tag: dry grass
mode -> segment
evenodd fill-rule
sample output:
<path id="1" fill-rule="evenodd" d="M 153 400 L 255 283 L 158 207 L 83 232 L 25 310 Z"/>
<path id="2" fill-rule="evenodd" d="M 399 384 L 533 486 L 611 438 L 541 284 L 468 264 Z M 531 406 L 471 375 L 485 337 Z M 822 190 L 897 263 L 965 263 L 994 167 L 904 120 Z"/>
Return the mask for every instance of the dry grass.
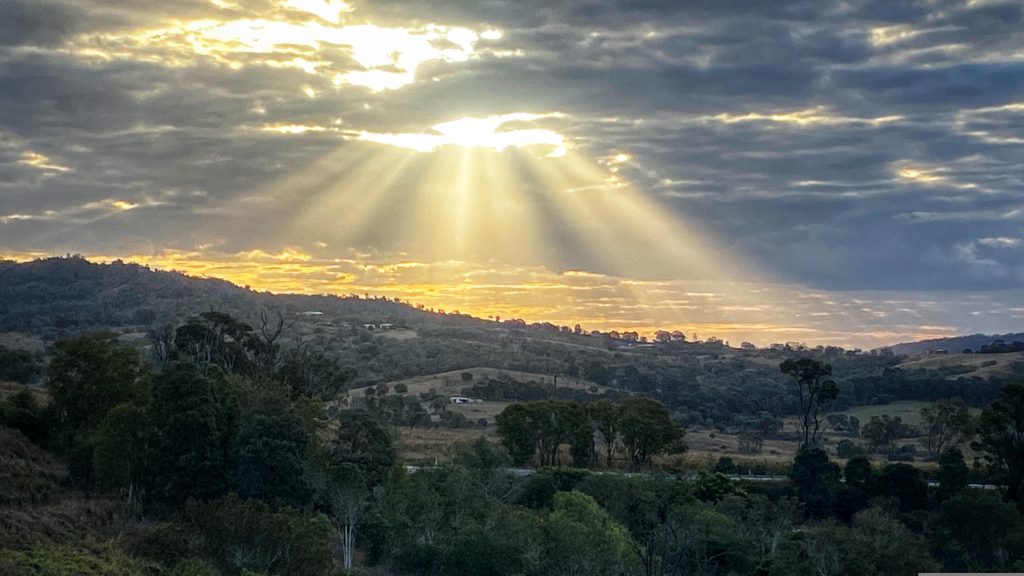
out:
<path id="1" fill-rule="evenodd" d="M 437 394 L 452 396 L 461 395 L 463 389 L 490 378 L 508 377 L 514 381 L 521 382 L 533 381 L 545 383 L 554 383 L 552 375 L 478 367 L 421 376 L 386 383 L 390 390 L 394 390 L 395 385 L 404 383 L 408 388 L 407 394 L 416 395 L 433 390 Z M 588 390 L 596 385 L 589 381 L 562 376 L 558 378 L 557 385 L 562 387 Z M 349 395 L 358 396 L 365 394 L 366 387 L 351 390 Z M 467 381 L 462 379 L 462 373 L 472 374 L 472 379 Z M 604 391 L 606 387 L 597 387 L 599 393 Z"/>
<path id="2" fill-rule="evenodd" d="M 23 390 L 28 389 L 36 401 L 41 405 L 49 404 L 50 398 L 48 391 L 44 388 L 39 388 L 27 386 L 19 383 L 0 381 L 0 400 L 4 399 L 9 396 L 17 393 Z"/>
<path id="3" fill-rule="evenodd" d="M 1015 364 L 1024 363 L 1024 352 L 1001 354 L 953 354 L 938 356 L 928 356 L 917 358 L 901 363 L 898 367 L 904 369 L 935 370 L 946 370 L 963 367 L 971 370 L 968 372 L 951 374 L 947 377 L 952 380 L 962 376 L 975 376 L 985 378 L 1004 376 L 1012 372 Z"/>
<path id="4" fill-rule="evenodd" d="M 451 461 L 455 445 L 460 442 L 466 442 L 471 441 L 482 436 L 494 439 L 494 429 L 480 428 L 448 429 L 436 428 L 402 428 L 397 431 L 396 448 L 400 459 L 407 464 L 421 465 L 447 463 Z"/>
<path id="5" fill-rule="evenodd" d="M 393 330 L 388 330 L 375 333 L 377 335 L 396 340 L 408 340 L 418 338 L 418 334 L 415 330 L 409 329 L 397 329 Z"/>
<path id="6" fill-rule="evenodd" d="M 687 456 L 695 459 L 708 458 L 716 459 L 722 456 L 737 457 L 745 457 L 777 463 L 790 462 L 798 449 L 797 442 L 782 440 L 765 440 L 760 454 L 744 454 L 739 451 L 739 436 L 706 430 L 688 430 L 684 439 L 688 447 Z"/>
<path id="7" fill-rule="evenodd" d="M 35 336 L 17 332 L 4 332 L 0 334 L 0 345 L 10 349 L 15 349 L 24 350 L 34 353 L 39 353 L 45 351 L 45 344 L 43 340 Z"/>
<path id="8" fill-rule="evenodd" d="M 45 502 L 52 500 L 58 496 L 67 477 L 66 466 L 54 456 L 37 446 L 16 430 L 0 426 L 0 504 L 9 506 Z"/>

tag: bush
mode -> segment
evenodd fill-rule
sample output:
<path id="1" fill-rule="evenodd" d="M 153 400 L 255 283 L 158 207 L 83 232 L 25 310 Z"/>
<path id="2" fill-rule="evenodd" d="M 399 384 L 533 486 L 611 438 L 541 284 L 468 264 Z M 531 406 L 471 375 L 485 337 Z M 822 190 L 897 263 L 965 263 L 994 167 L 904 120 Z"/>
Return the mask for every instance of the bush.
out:
<path id="1" fill-rule="evenodd" d="M 38 404 L 31 392 L 27 389 L 22 389 L 0 402 L 0 424 L 20 431 L 33 442 L 39 445 L 45 445 L 49 429 L 48 423 L 44 415 L 44 408 Z"/>
<path id="2" fill-rule="evenodd" d="M 221 569 L 232 573 L 246 569 L 273 576 L 294 574 L 313 575 L 329 573 L 332 563 L 330 541 L 334 531 L 326 518 L 288 508 L 275 512 L 260 501 L 244 501 L 234 495 L 229 495 L 213 503 L 188 502 L 184 513 L 187 518 L 192 518 L 196 529 L 203 536 L 201 549 L 196 551 L 214 560 Z"/>
<path id="3" fill-rule="evenodd" d="M 220 576 L 220 572 L 210 564 L 200 559 L 190 559 L 181 562 L 176 565 L 170 576 Z"/>
<path id="4" fill-rule="evenodd" d="M 737 467 L 730 457 L 722 457 L 718 459 L 713 471 L 716 473 L 727 475 L 732 475 L 737 473 Z"/>
<path id="5" fill-rule="evenodd" d="M 42 368 L 32 355 L 28 351 L 9 349 L 0 345 L 0 381 L 6 380 L 26 384 L 33 382 L 42 374 Z"/>
<path id="6" fill-rule="evenodd" d="M 867 453 L 863 448 L 852 441 L 847 439 L 844 439 L 839 442 L 836 448 L 836 453 L 837 457 L 848 460 L 859 456 L 863 456 Z"/>
<path id="7" fill-rule="evenodd" d="M 5 576 L 141 576 L 144 572 L 144 567 L 139 563 L 129 558 L 121 551 L 115 548 L 98 546 L 95 550 L 70 546 L 46 546 L 33 548 L 26 551 L 0 550 L 0 575 Z"/>

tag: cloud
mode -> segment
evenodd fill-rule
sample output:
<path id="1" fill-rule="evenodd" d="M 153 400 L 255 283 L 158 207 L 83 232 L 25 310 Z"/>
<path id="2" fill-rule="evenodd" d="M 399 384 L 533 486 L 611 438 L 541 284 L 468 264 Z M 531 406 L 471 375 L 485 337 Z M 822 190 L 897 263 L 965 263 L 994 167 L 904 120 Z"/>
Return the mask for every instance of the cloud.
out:
<path id="1" fill-rule="evenodd" d="M 559 114 L 539 114 L 518 112 L 483 118 L 464 118 L 436 124 L 430 133 L 384 134 L 362 131 L 357 134 L 358 140 L 390 145 L 422 152 L 432 152 L 443 146 L 458 146 L 472 148 L 486 148 L 500 152 L 508 148 L 542 147 L 547 149 L 549 156 L 556 157 L 564 155 L 566 143 L 563 136 L 549 129 L 537 128 L 502 128 L 510 124 L 519 125 L 526 123 L 532 123 Z"/>
<path id="2" fill-rule="evenodd" d="M 552 216 L 549 197 L 520 148 L 537 145 L 541 155 L 564 150 L 583 161 L 590 181 L 612 177 L 684 233 L 698 224 L 707 240 L 682 247 L 712 255 L 729 249 L 784 284 L 845 294 L 863 291 L 915 292 L 923 302 L 938 290 L 995 298 L 1020 282 L 1019 240 L 1024 186 L 1024 8 L 1018 2 L 914 1 L 787 2 L 628 0 L 493 1 L 447 0 L 192 0 L 124 3 L 111 0 L 7 0 L 0 12 L 0 248 L 21 253 L 51 249 L 126 255 L 144 247 L 188 253 L 201 243 L 231 255 L 256 250 L 275 255 L 286 246 L 323 258 L 322 250 L 390 254 L 395 260 L 435 261 L 429 247 L 402 241 L 404 231 L 431 217 L 435 205 L 411 203 L 411 193 L 435 156 L 460 146 L 505 155 L 504 190 L 517 183 L 519 201 L 503 220 L 483 219 L 511 253 L 515 234 L 533 234 L 547 271 L 613 272 L 597 251 L 580 248 L 573 220 Z M 671 276 L 657 257 L 629 254 L 629 240 L 613 244 L 653 276 Z M 975 326 L 971 315 L 930 315 L 931 326 Z M 623 233 L 623 220 L 590 213 L 587 226 Z M 384 218 L 372 229 L 353 233 L 355 213 Z M 595 310 L 625 304 L 591 292 Z M 835 310 L 813 310 L 820 322 L 844 317 Z M 529 305 L 538 314 L 569 316 L 550 306 Z M 663 296 L 681 307 L 697 305 L 674 293 Z M 371 186 L 389 190 L 366 201 Z M 512 263 L 476 262 L 478 270 Z"/>

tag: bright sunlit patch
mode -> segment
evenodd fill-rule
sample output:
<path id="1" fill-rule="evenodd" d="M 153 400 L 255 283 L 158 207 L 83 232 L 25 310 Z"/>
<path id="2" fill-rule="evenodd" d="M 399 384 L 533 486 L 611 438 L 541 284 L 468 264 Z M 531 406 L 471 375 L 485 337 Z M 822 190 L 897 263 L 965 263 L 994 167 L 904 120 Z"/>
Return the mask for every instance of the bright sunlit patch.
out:
<path id="1" fill-rule="evenodd" d="M 948 176 L 943 174 L 944 170 L 938 169 L 931 169 L 920 167 L 911 168 L 911 166 L 897 170 L 897 174 L 901 179 L 913 182 L 922 183 L 932 183 L 948 181 Z"/>
<path id="2" fill-rule="evenodd" d="M 428 25 L 424 31 L 418 32 L 402 28 L 383 28 L 372 25 L 358 25 L 339 28 L 328 41 L 352 46 L 352 57 L 366 69 L 342 73 L 335 77 L 336 83 L 344 83 L 366 87 L 374 91 L 395 89 L 414 82 L 416 69 L 427 61 L 438 60 L 450 62 L 462 62 L 468 60 L 474 51 L 474 46 L 480 37 L 473 31 L 463 28 Z"/>
<path id="3" fill-rule="evenodd" d="M 560 157 L 565 155 L 567 144 L 563 136 L 551 130 L 539 128 L 524 128 L 502 129 L 506 125 L 514 123 L 529 123 L 546 118 L 558 116 L 554 114 L 512 113 L 484 118 L 466 118 L 434 125 L 432 133 L 403 133 L 393 134 L 362 131 L 358 133 L 358 140 L 380 143 L 421 152 L 431 152 L 445 146 L 456 146 L 468 148 L 482 148 L 500 151 L 510 148 L 525 148 L 538 146 L 547 149 L 549 157 Z"/>
<path id="4" fill-rule="evenodd" d="M 919 184 L 930 184 L 934 186 L 940 185 L 961 190 L 985 190 L 976 183 L 960 179 L 946 166 L 929 166 L 902 162 L 897 164 L 895 171 L 898 179 L 908 183 Z"/>
<path id="5" fill-rule="evenodd" d="M 500 30 L 488 30 L 482 36 L 467 28 L 427 24 L 419 28 L 385 27 L 369 24 L 341 25 L 341 14 L 349 6 L 341 2 L 325 0 L 291 0 L 286 7 L 315 14 L 331 24 L 320 21 L 293 21 L 282 18 L 240 18 L 232 20 L 200 20 L 177 23 L 170 26 L 117 33 L 83 35 L 74 39 L 67 48 L 72 55 L 87 59 L 110 60 L 120 59 L 148 61 L 176 67 L 193 66 L 198 55 L 234 69 L 255 65 L 300 69 L 309 74 L 326 76 L 337 85 L 355 85 L 378 91 L 396 89 L 416 81 L 416 70 L 428 61 L 463 62 L 473 57 L 478 41 L 500 38 Z M 338 51 L 336 47 L 346 47 L 348 51 Z M 353 70 L 352 59 L 360 67 Z"/>
<path id="6" fill-rule="evenodd" d="M 109 200 L 111 206 L 118 210 L 125 211 L 134 209 L 138 207 L 138 204 L 122 200 Z"/>
<path id="7" fill-rule="evenodd" d="M 344 1 L 338 0 L 285 0 L 283 6 L 315 15 L 324 20 L 336 24 L 340 23 L 342 13 L 351 11 L 352 7 Z"/>
<path id="8" fill-rule="evenodd" d="M 281 134 L 303 134 L 309 132 L 323 132 L 329 129 L 323 126 L 313 125 L 285 124 L 266 124 L 261 127 L 261 130 Z"/>
<path id="9" fill-rule="evenodd" d="M 846 125 L 856 124 L 879 125 L 902 121 L 904 117 L 896 115 L 877 117 L 852 117 L 835 114 L 828 108 L 823 106 L 818 106 L 813 108 L 788 112 L 777 112 L 769 113 L 753 112 L 745 114 L 737 114 L 723 113 L 708 117 L 708 119 L 728 124 L 743 122 L 768 122 L 793 125 L 802 127 L 813 126 Z"/>
<path id="10" fill-rule="evenodd" d="M 70 169 L 53 161 L 48 157 L 42 154 L 34 152 L 23 152 L 16 163 L 45 171 L 54 172 L 66 172 Z"/>
<path id="11" fill-rule="evenodd" d="M 1021 247 L 1024 243 L 1024 239 L 1013 237 L 992 237 L 988 238 L 983 238 L 978 240 L 978 243 L 987 247 L 994 248 L 1001 248 L 1008 249 Z"/>
<path id="12" fill-rule="evenodd" d="M 869 40 L 872 45 L 876 47 L 884 46 L 908 41 L 922 34 L 922 31 L 906 25 L 894 25 L 871 28 L 869 35 Z"/>

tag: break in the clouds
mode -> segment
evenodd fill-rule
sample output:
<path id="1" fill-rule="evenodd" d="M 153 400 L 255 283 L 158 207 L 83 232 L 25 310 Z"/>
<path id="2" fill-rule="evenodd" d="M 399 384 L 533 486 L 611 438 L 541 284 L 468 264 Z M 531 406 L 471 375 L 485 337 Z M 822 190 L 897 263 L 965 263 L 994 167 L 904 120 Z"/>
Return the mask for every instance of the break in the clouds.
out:
<path id="1" fill-rule="evenodd" d="M 1019 329 L 1024 302 L 1024 5 L 1017 1 L 960 0 L 792 2 L 612 0 L 521 1 L 415 0 L 200 0 L 120 2 L 112 0 L 5 0 L 0 3 L 0 251 L 10 256 L 70 252 L 139 259 L 280 289 L 343 293 L 367 290 L 410 296 L 436 307 L 609 327 L 691 326 L 759 342 L 791 339 L 872 345 L 922 335 Z M 252 254 L 283 254 L 303 266 L 278 268 Z"/>

